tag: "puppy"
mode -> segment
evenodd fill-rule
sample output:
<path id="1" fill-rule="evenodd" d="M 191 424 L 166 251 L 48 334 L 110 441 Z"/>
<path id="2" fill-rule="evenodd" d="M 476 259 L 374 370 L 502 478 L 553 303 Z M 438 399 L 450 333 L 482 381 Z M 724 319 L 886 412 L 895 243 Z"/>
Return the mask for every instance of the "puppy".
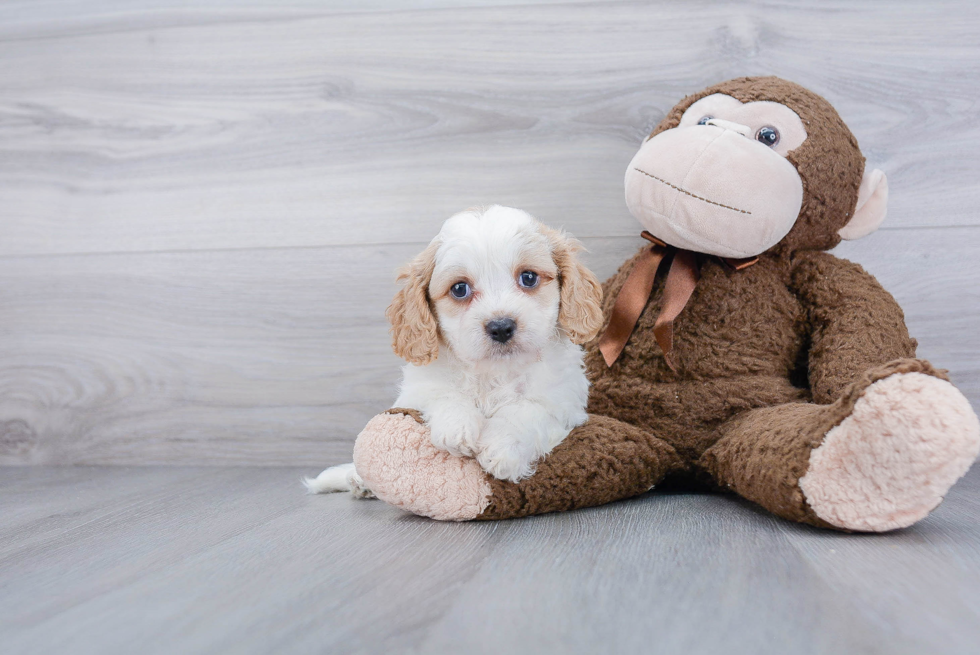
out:
<path id="1" fill-rule="evenodd" d="M 461 212 L 448 219 L 428 247 L 398 274 L 404 284 L 387 310 L 395 353 L 406 360 L 400 392 L 393 406 L 418 409 L 430 428 L 432 444 L 455 455 L 475 457 L 485 471 L 498 478 L 516 482 L 533 474 L 536 462 L 551 451 L 575 427 L 585 422 L 589 383 L 584 372 L 582 344 L 595 336 L 601 325 L 601 288 L 594 275 L 577 261 L 580 243 L 558 231 L 548 228 L 522 210 L 498 206 Z M 330 468 L 306 483 L 311 492 L 351 490 L 357 495 L 370 495 L 351 464 Z"/>

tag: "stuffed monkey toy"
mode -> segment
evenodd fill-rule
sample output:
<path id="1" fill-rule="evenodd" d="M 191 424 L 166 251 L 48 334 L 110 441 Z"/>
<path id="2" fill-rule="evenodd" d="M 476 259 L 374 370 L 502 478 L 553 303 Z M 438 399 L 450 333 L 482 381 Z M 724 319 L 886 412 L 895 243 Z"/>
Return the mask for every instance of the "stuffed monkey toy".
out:
<path id="1" fill-rule="evenodd" d="M 593 506 L 641 494 L 666 481 L 734 492 L 785 519 L 847 531 L 885 531 L 912 525 L 933 510 L 980 453 L 980 424 L 969 403 L 941 371 L 917 357 L 899 305 L 862 267 L 826 253 L 843 239 L 857 239 L 874 231 L 885 217 L 888 191 L 884 174 L 867 170 L 855 138 L 827 100 L 795 84 L 773 77 L 732 79 L 685 98 L 672 109 L 631 160 L 625 179 L 627 207 L 644 228 L 645 244 L 603 285 L 605 323 L 599 337 L 587 344 L 586 363 L 591 384 L 588 419 L 537 465 L 536 474 L 515 484 L 488 476 L 473 459 L 455 457 L 432 446 L 420 415 L 411 408 L 392 409 L 372 419 L 356 440 L 354 455 L 356 470 L 377 497 L 412 512 L 442 520 L 500 519 Z"/>

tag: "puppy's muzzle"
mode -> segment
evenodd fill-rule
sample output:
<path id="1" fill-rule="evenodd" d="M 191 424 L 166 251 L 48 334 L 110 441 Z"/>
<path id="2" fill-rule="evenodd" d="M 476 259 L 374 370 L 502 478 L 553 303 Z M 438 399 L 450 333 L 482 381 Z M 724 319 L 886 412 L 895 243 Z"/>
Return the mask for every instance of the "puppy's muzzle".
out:
<path id="1" fill-rule="evenodd" d="M 503 344 L 510 340 L 516 332 L 517 326 L 515 321 L 510 318 L 490 320 L 485 325 L 485 332 L 495 341 Z"/>

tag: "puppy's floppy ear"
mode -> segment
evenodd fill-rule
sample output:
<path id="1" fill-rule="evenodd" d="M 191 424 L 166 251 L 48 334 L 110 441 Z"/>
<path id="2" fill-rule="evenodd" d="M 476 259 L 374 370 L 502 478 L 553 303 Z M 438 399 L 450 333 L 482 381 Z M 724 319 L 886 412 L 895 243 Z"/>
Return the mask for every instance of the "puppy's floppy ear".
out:
<path id="1" fill-rule="evenodd" d="M 592 272 L 579 262 L 577 254 L 585 249 L 580 242 L 559 231 L 544 228 L 551 245 L 552 256 L 559 272 L 560 293 L 559 324 L 573 343 L 580 344 L 587 342 L 597 334 L 603 322 L 601 302 L 602 298 L 601 285 Z"/>
<path id="2" fill-rule="evenodd" d="M 386 311 L 386 315 L 390 322 L 394 353 L 412 364 L 421 365 L 429 364 L 437 358 L 439 346 L 438 333 L 438 325 L 429 303 L 428 290 L 435 265 L 435 255 L 439 244 L 434 240 L 426 249 L 407 265 L 399 270 L 397 280 L 405 285 L 397 292 Z"/>

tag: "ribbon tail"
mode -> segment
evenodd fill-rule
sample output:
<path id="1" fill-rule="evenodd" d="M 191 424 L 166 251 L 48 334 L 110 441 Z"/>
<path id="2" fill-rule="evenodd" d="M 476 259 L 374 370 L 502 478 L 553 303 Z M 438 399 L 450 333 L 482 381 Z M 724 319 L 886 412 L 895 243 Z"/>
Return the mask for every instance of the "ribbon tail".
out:
<path id="1" fill-rule="evenodd" d="M 654 335 L 663 352 L 665 360 L 670 369 L 676 373 L 677 371 L 672 355 L 673 343 L 673 322 L 686 305 L 692 294 L 700 277 L 696 254 L 690 251 L 679 250 L 674 257 L 664 285 L 662 308 L 654 327 Z"/>
<path id="2" fill-rule="evenodd" d="M 666 248 L 656 245 L 647 250 L 637 261 L 627 278 L 617 297 L 608 326 L 599 341 L 598 347 L 608 367 L 611 367 L 621 354 L 650 296 L 658 268 L 666 253 Z"/>
<path id="3" fill-rule="evenodd" d="M 754 257 L 744 258 L 720 258 L 722 262 L 732 270 L 735 271 L 740 271 L 753 265 L 759 261 L 759 256 Z"/>

